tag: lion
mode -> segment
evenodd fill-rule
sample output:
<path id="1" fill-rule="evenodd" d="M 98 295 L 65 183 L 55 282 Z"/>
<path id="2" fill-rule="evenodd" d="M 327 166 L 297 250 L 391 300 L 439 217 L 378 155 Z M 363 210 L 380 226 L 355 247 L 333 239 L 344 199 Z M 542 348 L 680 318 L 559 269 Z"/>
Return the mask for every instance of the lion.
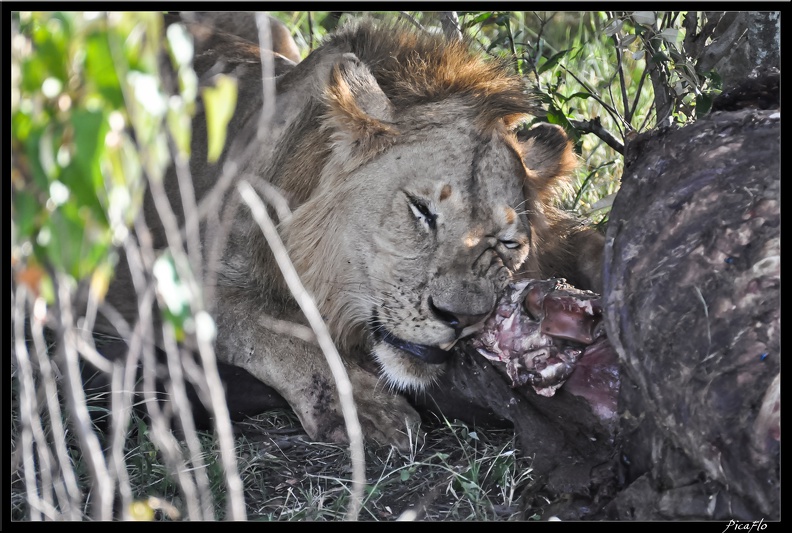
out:
<path id="1" fill-rule="evenodd" d="M 234 180 L 255 178 L 277 187 L 289 201 L 293 214 L 277 226 L 301 280 L 318 305 L 344 361 L 353 389 L 358 415 L 367 441 L 406 447 L 421 418 L 402 393 L 423 390 L 441 375 L 456 342 L 478 331 L 495 306 L 499 294 L 516 275 L 537 278 L 563 276 L 579 287 L 599 289 L 602 236 L 554 206 L 560 186 L 576 162 L 570 141 L 560 127 L 547 124 L 524 128 L 525 121 L 541 112 L 521 80 L 501 62 L 480 57 L 468 44 L 393 23 L 366 20 L 348 25 L 329 37 L 302 62 L 282 64 L 276 72 L 276 100 L 268 128 L 259 128 L 263 108 L 261 63 L 256 46 L 240 47 L 220 58 L 216 46 L 202 49 L 197 36 L 195 65 L 200 77 L 221 67 L 240 78 L 239 104 L 228 129 L 229 141 L 218 163 L 208 164 L 204 115 L 196 115 L 190 169 L 197 199 L 209 194 L 226 164 L 239 165 Z M 216 323 L 216 352 L 218 360 L 244 369 L 285 397 L 311 439 L 346 443 L 347 437 L 335 384 L 322 351 L 315 344 L 263 327 L 258 320 L 263 315 L 305 324 L 295 299 L 289 292 L 266 241 L 247 208 L 238 207 L 219 264 L 211 305 Z M 122 268 L 108 298 L 130 320 L 136 309 Z M 179 216 L 184 218 L 173 168 L 164 180 Z M 163 225 L 150 216 L 150 227 L 155 243 L 165 244 Z M 205 249 L 216 239 L 216 229 L 207 224 L 201 235 Z M 234 188 L 224 201 L 240 203 Z"/>

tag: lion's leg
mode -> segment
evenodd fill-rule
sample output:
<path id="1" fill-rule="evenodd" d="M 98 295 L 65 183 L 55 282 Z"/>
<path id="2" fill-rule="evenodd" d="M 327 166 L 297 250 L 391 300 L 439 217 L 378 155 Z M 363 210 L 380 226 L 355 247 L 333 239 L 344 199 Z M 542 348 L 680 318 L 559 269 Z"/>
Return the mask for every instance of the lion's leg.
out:
<path id="1" fill-rule="evenodd" d="M 237 299 L 231 309 L 218 309 L 218 331 L 217 354 L 219 360 L 243 368 L 283 396 L 298 416 L 306 433 L 314 440 L 337 442 L 348 442 L 336 384 L 323 354 L 317 346 L 288 335 L 277 334 L 256 323 L 258 313 Z M 346 368 L 351 382 L 358 416 L 366 439 L 382 444 L 392 444 L 403 449 L 409 448 L 411 431 L 413 436 L 420 423 L 420 417 L 404 397 L 388 392 L 375 375 L 353 364 L 347 364 Z"/>

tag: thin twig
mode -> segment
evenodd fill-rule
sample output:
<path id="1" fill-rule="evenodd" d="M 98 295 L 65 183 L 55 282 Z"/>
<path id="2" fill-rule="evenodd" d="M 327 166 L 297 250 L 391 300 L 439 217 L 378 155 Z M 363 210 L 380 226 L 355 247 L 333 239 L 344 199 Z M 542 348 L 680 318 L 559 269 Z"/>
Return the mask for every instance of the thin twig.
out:
<path id="1" fill-rule="evenodd" d="M 82 495 L 78 486 L 66 444 L 66 433 L 63 423 L 63 417 L 57 392 L 56 375 L 45 341 L 42 322 L 34 317 L 31 321 L 31 334 L 36 350 L 37 358 L 43 384 L 52 432 L 52 438 L 68 497 L 63 498 L 59 497 L 63 514 L 71 520 L 81 520 L 80 508 L 82 500 Z"/>
<path id="2" fill-rule="evenodd" d="M 274 68 L 274 56 L 270 53 L 264 53 L 272 50 L 272 39 L 270 22 L 266 14 L 262 12 L 256 12 L 256 21 L 258 32 L 261 65 L 262 83 L 262 99 L 263 105 L 261 113 L 259 117 L 259 128 L 257 133 L 257 137 L 259 141 L 263 140 L 270 127 L 275 111 L 275 100 L 276 96 L 275 85 L 273 80 Z"/>
<path id="3" fill-rule="evenodd" d="M 130 345 L 130 352 L 133 348 L 142 349 L 143 369 L 143 395 L 151 423 L 150 430 L 150 436 L 152 441 L 162 453 L 163 460 L 170 473 L 175 477 L 181 488 L 189 520 L 201 520 L 202 516 L 196 488 L 187 466 L 182 458 L 181 448 L 171 432 L 170 421 L 160 409 L 158 395 L 156 391 L 157 370 L 157 362 L 154 354 L 152 316 L 151 310 L 153 306 L 153 291 L 146 291 L 144 287 L 135 287 L 138 295 L 138 309 L 139 321 L 136 330 L 140 332 Z"/>
<path id="4" fill-rule="evenodd" d="M 624 145 L 610 134 L 602 125 L 599 117 L 595 117 L 586 121 L 570 120 L 570 122 L 575 128 L 584 133 L 593 133 L 620 154 L 624 155 Z"/>
<path id="5" fill-rule="evenodd" d="M 417 20 L 406 12 L 402 11 L 397 12 L 399 16 L 404 18 L 414 25 L 414 26 L 422 31 L 426 32 L 427 31 L 425 27 L 420 24 Z"/>
<path id="6" fill-rule="evenodd" d="M 669 75 L 666 64 L 661 61 L 656 61 L 653 59 L 657 52 L 652 45 L 650 40 L 646 39 L 642 34 L 642 39 L 647 57 L 646 61 L 650 68 L 649 73 L 654 92 L 654 101 L 656 121 L 656 125 L 660 125 L 664 121 L 671 116 L 676 95 L 673 92 L 668 83 Z"/>
<path id="7" fill-rule="evenodd" d="M 648 72 L 648 61 L 645 61 L 645 65 L 638 85 L 635 98 L 632 105 L 629 110 L 628 120 L 631 122 L 637 108 L 638 103 L 641 96 L 642 87 L 647 76 Z"/>
<path id="8" fill-rule="evenodd" d="M 511 27 L 511 18 L 507 16 L 506 21 L 506 26 L 510 48 L 511 55 L 515 65 L 515 73 L 518 75 L 522 75 L 520 68 L 517 54 L 515 46 L 514 39 Z"/>
<path id="9" fill-rule="evenodd" d="M 606 166 L 610 165 L 614 163 L 614 161 L 609 161 L 596 166 L 592 171 L 588 173 L 578 189 L 572 203 L 570 209 L 574 211 L 577 207 L 578 203 L 581 199 L 582 195 L 586 188 L 598 171 Z"/>
<path id="10" fill-rule="evenodd" d="M 109 463 L 113 465 L 113 472 L 118 485 L 121 501 L 121 516 L 123 520 L 129 520 L 129 511 L 133 496 L 125 461 L 124 446 L 132 410 L 131 406 L 134 393 L 133 383 L 137 373 L 137 358 L 130 360 L 129 354 L 124 364 L 115 361 L 111 379 L 111 427 L 110 456 Z"/>
<path id="11" fill-rule="evenodd" d="M 21 431 L 20 437 L 21 443 L 17 449 L 21 449 L 26 497 L 29 508 L 29 517 L 31 521 L 40 521 L 42 505 L 35 474 L 33 423 L 38 411 L 37 401 L 35 393 L 35 381 L 27 347 L 25 341 L 24 320 L 24 306 L 27 299 L 26 289 L 23 284 L 19 284 L 16 289 L 16 303 L 14 315 L 14 335 L 15 349 L 13 353 L 16 364 L 16 370 L 19 387 L 19 402 Z"/>
<path id="12" fill-rule="evenodd" d="M 463 36 L 459 22 L 458 16 L 456 11 L 451 11 L 447 12 L 439 12 L 440 22 L 444 33 L 449 40 L 462 40 Z"/>
<path id="13" fill-rule="evenodd" d="M 608 91 L 608 95 L 611 101 L 614 105 L 615 110 L 616 102 L 612 90 L 613 82 L 617 75 L 617 71 L 614 71 L 609 80 L 606 86 Z M 618 129 L 619 135 L 623 137 L 625 136 L 625 132 L 620 126 L 618 122 L 615 124 Z"/>
<path id="14" fill-rule="evenodd" d="M 125 243 L 126 256 L 138 302 L 138 320 L 130 344 L 128 357 L 133 360 L 142 355 L 143 383 L 143 395 L 151 423 L 150 438 L 161 453 L 167 469 L 175 478 L 181 488 L 188 515 L 191 520 L 202 520 L 195 484 L 182 457 L 182 450 L 171 431 L 170 421 L 160 409 L 158 395 L 156 391 L 157 363 L 154 353 L 154 344 L 152 340 L 155 336 L 153 315 L 154 295 L 150 278 L 153 271 L 154 253 L 151 235 L 141 211 L 135 219 L 135 233 L 140 243 L 139 247 L 135 245 L 132 239 L 127 239 Z"/>
<path id="15" fill-rule="evenodd" d="M 114 498 L 114 488 L 110 478 L 99 441 L 92 429 L 92 423 L 86 404 L 85 395 L 83 390 L 79 365 L 79 356 L 75 348 L 76 335 L 73 318 L 70 285 L 62 274 L 56 274 L 51 268 L 49 273 L 55 289 L 58 318 L 57 345 L 57 358 L 65 363 L 63 369 L 67 401 L 71 415 L 72 427 L 78 437 L 83 454 L 93 479 L 97 501 L 93 513 L 95 519 L 106 521 L 112 519 L 112 506 Z"/>
<path id="16" fill-rule="evenodd" d="M 629 126 L 617 111 L 600 97 L 591 87 L 569 70 L 564 65 L 560 64 L 558 65 L 562 68 L 587 90 L 592 97 L 603 106 L 616 122 L 620 123 L 629 128 Z"/>
<path id="17" fill-rule="evenodd" d="M 279 334 L 291 336 L 310 344 L 319 345 L 318 341 L 315 334 L 311 328 L 298 323 L 279 319 L 269 315 L 261 314 L 257 318 L 258 324 L 263 327 Z"/>
<path id="18" fill-rule="evenodd" d="M 200 234 L 198 213 L 192 177 L 188 162 L 177 149 L 173 139 L 169 134 L 169 146 L 173 159 L 184 216 L 184 230 L 190 266 L 195 277 L 199 279 L 203 277 L 201 258 Z"/>
<path id="19" fill-rule="evenodd" d="M 175 337 L 175 332 L 172 324 L 166 322 L 163 326 L 163 343 L 166 354 L 169 379 L 166 383 L 166 390 L 184 433 L 184 439 L 186 443 L 200 501 L 201 508 L 203 512 L 202 521 L 213 521 L 215 517 L 211 491 L 208 478 L 206 466 L 203 459 L 200 442 L 197 435 L 190 402 L 187 396 L 185 380 L 182 367 L 180 350 Z M 221 397 L 225 396 L 221 392 Z"/>
<path id="20" fill-rule="evenodd" d="M 614 33 L 612 37 L 615 45 L 617 68 L 619 79 L 623 105 L 625 113 L 625 119 L 627 123 L 631 123 L 631 116 L 629 108 L 629 104 L 626 87 L 625 78 L 623 67 L 622 52 L 620 46 L 621 43 L 618 36 L 618 33 Z"/>
<path id="21" fill-rule="evenodd" d="M 309 52 L 313 51 L 314 36 L 313 33 L 313 26 L 312 15 L 310 11 L 307 11 L 307 18 L 309 38 Z"/>

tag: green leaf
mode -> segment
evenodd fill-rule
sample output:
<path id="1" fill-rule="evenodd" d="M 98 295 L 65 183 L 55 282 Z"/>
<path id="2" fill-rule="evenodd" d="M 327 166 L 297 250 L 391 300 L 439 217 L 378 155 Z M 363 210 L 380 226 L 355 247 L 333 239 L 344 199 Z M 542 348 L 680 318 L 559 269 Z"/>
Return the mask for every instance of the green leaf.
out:
<path id="1" fill-rule="evenodd" d="M 54 211 L 38 233 L 35 249 L 37 257 L 47 258 L 45 262 L 50 262 L 58 270 L 65 272 L 75 279 L 79 279 L 79 266 L 84 228 L 71 204 L 67 204 Z"/>
<path id="2" fill-rule="evenodd" d="M 465 27 L 468 28 L 474 26 L 487 20 L 493 16 L 494 12 L 482 12 L 471 20 L 465 23 Z"/>
<path id="3" fill-rule="evenodd" d="M 191 36 L 182 24 L 171 24 L 166 31 L 168 43 L 176 68 L 189 67 L 193 58 L 193 44 Z"/>
<path id="4" fill-rule="evenodd" d="M 605 26 L 604 32 L 606 36 L 611 36 L 615 34 L 620 31 L 623 25 L 623 21 L 619 19 L 615 19 L 608 22 Z"/>
<path id="5" fill-rule="evenodd" d="M 704 74 L 705 77 L 710 80 L 712 88 L 718 90 L 722 89 L 722 79 L 720 75 L 714 69 Z"/>
<path id="6" fill-rule="evenodd" d="M 104 152 L 105 143 L 104 138 L 109 128 L 109 124 L 103 111 L 90 111 L 79 109 L 74 112 L 71 119 L 74 130 L 74 153 L 70 164 L 62 170 L 61 180 L 75 196 L 80 206 L 88 206 L 99 221 L 106 221 L 105 210 L 97 193 L 104 190 L 104 183 L 100 167 L 100 159 Z"/>
<path id="7" fill-rule="evenodd" d="M 699 94 L 696 99 L 696 113 L 697 117 L 701 117 L 707 114 L 710 110 L 712 106 L 713 99 L 712 95 L 708 94 Z"/>
<path id="8" fill-rule="evenodd" d="M 206 111 L 208 146 L 208 153 L 207 158 L 209 162 L 216 162 L 222 153 L 226 139 L 226 129 L 235 109 L 237 96 L 237 79 L 224 75 L 217 75 L 215 87 L 207 87 L 202 90 L 202 95 Z"/>
<path id="9" fill-rule="evenodd" d="M 86 39 L 86 79 L 91 80 L 96 84 L 97 91 L 115 108 L 123 107 L 124 99 L 120 84 L 106 34 L 93 34 Z"/>
<path id="10" fill-rule="evenodd" d="M 657 35 L 664 40 L 669 42 L 674 43 L 678 40 L 680 33 L 678 29 L 672 28 L 666 28 L 661 32 Z"/>
<path id="11" fill-rule="evenodd" d="M 192 293 L 179 277 L 173 257 L 169 251 L 167 251 L 155 261 L 153 268 L 153 274 L 156 281 L 157 296 L 165 319 L 174 327 L 177 340 L 182 340 L 188 320 L 191 316 L 191 307 Z"/>
<path id="12" fill-rule="evenodd" d="M 508 38 L 508 34 L 504 32 L 500 34 L 491 42 L 487 48 L 487 52 L 491 52 L 495 48 L 505 42 Z"/>
<path id="13" fill-rule="evenodd" d="M 39 90 L 48 74 L 48 70 L 46 65 L 41 56 L 37 55 L 22 63 L 21 88 L 26 92 L 33 93 Z"/>
<path id="14" fill-rule="evenodd" d="M 670 59 L 668 55 L 663 52 L 657 52 L 651 56 L 652 62 L 655 63 L 668 62 Z"/>
<path id="15" fill-rule="evenodd" d="M 540 74 L 555 66 L 571 49 L 567 49 L 559 52 L 550 57 L 547 61 L 540 66 L 538 70 L 538 74 Z"/>
<path id="16" fill-rule="evenodd" d="M 497 15 L 492 22 L 496 25 L 501 26 L 505 26 L 508 21 L 509 21 L 510 17 L 510 13 L 506 12 L 504 12 Z"/>
<path id="17" fill-rule="evenodd" d="M 12 210 L 17 238 L 21 240 L 30 240 L 37 223 L 37 218 L 42 207 L 38 201 L 36 196 L 27 191 L 22 190 L 16 191 L 15 189 L 12 204 Z"/>
<path id="18" fill-rule="evenodd" d="M 186 160 L 190 158 L 191 124 L 191 116 L 186 111 L 183 100 L 179 99 L 177 104 L 172 100 L 167 113 L 167 121 L 168 127 L 180 156 Z"/>
<path id="19" fill-rule="evenodd" d="M 632 13 L 632 17 L 635 22 L 639 24 L 650 26 L 654 25 L 656 21 L 656 14 L 652 11 L 637 11 Z"/>
<path id="20" fill-rule="evenodd" d="M 566 97 L 562 95 L 558 95 L 561 100 L 565 103 L 572 99 L 577 98 L 583 99 L 592 98 L 592 94 L 588 92 L 576 92 Z"/>
<path id="21" fill-rule="evenodd" d="M 68 62 L 64 60 L 67 58 L 66 50 L 67 42 L 64 33 L 64 25 L 61 20 L 45 15 L 46 19 L 40 21 L 40 23 L 33 32 L 33 41 L 37 56 L 41 59 L 47 72 L 47 76 L 54 76 L 62 82 L 68 81 L 68 76 L 66 70 Z"/>
<path id="22" fill-rule="evenodd" d="M 558 111 L 554 109 L 550 109 L 547 113 L 547 122 L 554 124 L 560 124 L 563 120 L 563 114 Z"/>

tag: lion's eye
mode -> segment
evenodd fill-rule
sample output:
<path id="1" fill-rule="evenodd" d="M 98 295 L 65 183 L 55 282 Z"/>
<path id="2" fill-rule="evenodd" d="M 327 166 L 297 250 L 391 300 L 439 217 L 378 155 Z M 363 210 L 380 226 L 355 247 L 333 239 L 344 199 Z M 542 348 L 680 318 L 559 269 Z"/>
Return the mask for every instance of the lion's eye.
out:
<path id="1" fill-rule="evenodd" d="M 411 196 L 409 198 L 409 205 L 414 216 L 423 222 L 431 229 L 436 229 L 436 223 L 437 215 L 431 211 L 427 205 L 421 201 Z"/>
<path id="2" fill-rule="evenodd" d="M 507 240 L 501 240 L 501 243 L 508 249 L 516 249 L 520 247 L 521 243 L 517 241 Z"/>

